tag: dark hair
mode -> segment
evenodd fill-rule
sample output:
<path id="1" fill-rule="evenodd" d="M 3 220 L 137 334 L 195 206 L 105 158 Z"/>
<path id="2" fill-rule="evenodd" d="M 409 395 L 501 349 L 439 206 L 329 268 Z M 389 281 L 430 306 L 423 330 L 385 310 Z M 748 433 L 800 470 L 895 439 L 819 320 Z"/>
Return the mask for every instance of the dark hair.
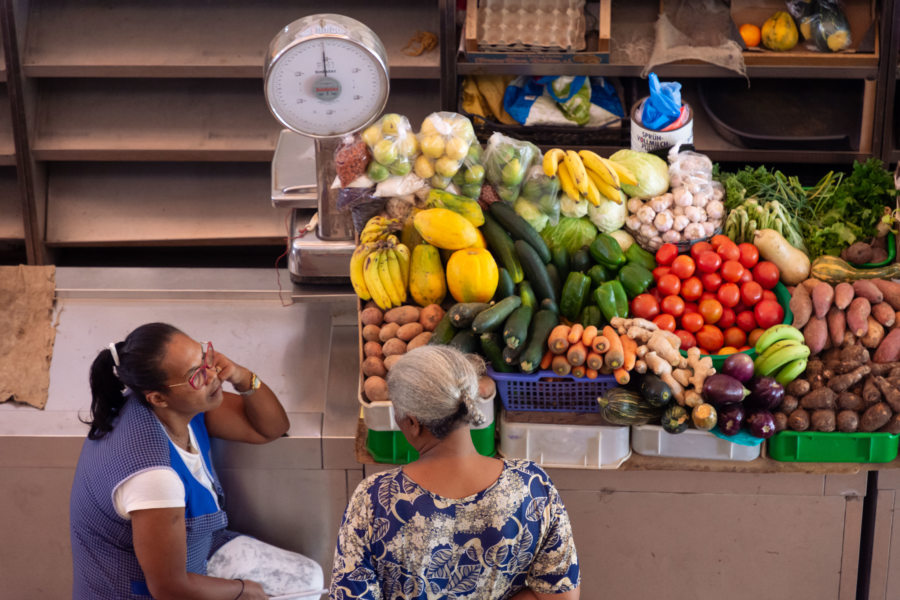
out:
<path id="1" fill-rule="evenodd" d="M 438 440 L 443 439 L 458 427 L 462 425 L 466 419 L 469 411 L 465 402 L 460 402 L 456 412 L 444 418 L 426 425 L 423 422 L 423 426 Z"/>
<path id="2" fill-rule="evenodd" d="M 107 348 L 101 351 L 92 363 L 90 370 L 90 383 L 92 396 L 90 421 L 84 421 L 91 426 L 87 438 L 94 440 L 100 439 L 113 429 L 113 423 L 126 401 L 123 392 L 126 386 L 139 395 L 142 401 L 146 402 L 143 393 L 153 391 L 164 391 L 166 375 L 161 366 L 166 346 L 173 336 L 182 332 L 173 326 L 165 323 L 149 323 L 136 328 L 123 341 L 114 344 L 120 364 L 116 366 L 111 350 Z"/>

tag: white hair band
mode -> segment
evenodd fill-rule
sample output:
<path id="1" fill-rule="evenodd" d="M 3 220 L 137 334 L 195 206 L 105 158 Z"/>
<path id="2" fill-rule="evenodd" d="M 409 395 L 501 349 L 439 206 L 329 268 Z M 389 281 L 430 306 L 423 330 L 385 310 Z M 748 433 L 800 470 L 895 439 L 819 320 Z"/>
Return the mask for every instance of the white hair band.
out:
<path id="1" fill-rule="evenodd" d="M 115 366 L 118 367 L 120 366 L 120 362 L 118 354 L 115 346 L 115 342 L 109 343 L 109 347 Z"/>

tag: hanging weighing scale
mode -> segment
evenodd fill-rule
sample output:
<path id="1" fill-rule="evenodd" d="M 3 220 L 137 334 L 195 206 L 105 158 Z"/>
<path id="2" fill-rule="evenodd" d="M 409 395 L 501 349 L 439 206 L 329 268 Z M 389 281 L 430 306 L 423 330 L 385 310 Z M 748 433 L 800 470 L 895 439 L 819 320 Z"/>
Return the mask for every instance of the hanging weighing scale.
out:
<path id="1" fill-rule="evenodd" d="M 380 116 L 387 102 L 389 90 L 389 72 L 386 52 L 381 41 L 371 29 L 357 20 L 338 14 L 317 14 L 301 18 L 284 27 L 271 41 L 265 62 L 264 89 L 268 107 L 277 120 L 287 128 L 280 133 L 272 168 L 272 201 L 275 206 L 291 208 L 291 245 L 289 255 L 289 271 L 294 282 L 333 282 L 337 279 L 349 279 L 349 260 L 354 248 L 354 232 L 349 212 L 337 210 L 338 188 L 332 185 L 336 176 L 334 153 L 344 135 L 358 131 Z"/>

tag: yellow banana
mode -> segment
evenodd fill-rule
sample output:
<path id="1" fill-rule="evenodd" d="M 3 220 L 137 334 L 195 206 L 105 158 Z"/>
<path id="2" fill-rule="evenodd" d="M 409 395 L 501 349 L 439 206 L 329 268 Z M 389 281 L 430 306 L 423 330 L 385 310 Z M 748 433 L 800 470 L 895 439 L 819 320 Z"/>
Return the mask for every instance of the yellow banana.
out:
<path id="1" fill-rule="evenodd" d="M 351 283 L 357 295 L 363 300 L 368 300 L 372 297 L 366 284 L 363 271 L 366 257 L 374 250 L 371 244 L 361 244 L 355 248 L 351 256 L 350 263 L 350 275 Z"/>
<path id="2" fill-rule="evenodd" d="M 377 306 L 383 310 L 391 309 L 392 305 L 391 300 L 386 291 L 380 277 L 378 265 L 380 252 L 372 251 L 366 258 L 364 264 L 364 272 L 365 282 L 370 293 Z"/>
<path id="3" fill-rule="evenodd" d="M 608 162 L 615 171 L 620 181 L 620 183 L 633 186 L 638 184 L 637 180 L 628 167 L 614 161 L 607 159 Z"/>
<path id="4" fill-rule="evenodd" d="M 565 151 L 559 148 L 552 148 L 545 153 L 542 164 L 543 170 L 546 176 L 551 177 L 557 174 L 559 162 L 565 157 Z"/>
<path id="5" fill-rule="evenodd" d="M 599 206 L 601 202 L 601 195 L 597 187 L 592 178 L 588 175 L 588 192 L 586 196 L 589 202 L 595 206 Z"/>
<path id="6" fill-rule="evenodd" d="M 571 198 L 576 201 L 580 200 L 580 194 L 575 187 L 573 179 L 565 163 L 561 163 L 558 168 L 557 175 L 560 181 L 560 185 L 563 191 Z"/>
<path id="7" fill-rule="evenodd" d="M 599 157 L 602 164 L 607 168 L 608 172 L 612 175 L 614 187 L 619 188 L 621 187 L 621 179 L 615 167 L 612 162 L 608 159 L 603 157 Z"/>
<path id="8" fill-rule="evenodd" d="M 409 282 L 409 274 L 411 259 L 411 254 L 409 249 L 405 244 L 399 243 L 394 248 L 396 252 L 400 267 L 403 283 L 404 290 L 407 289 Z"/>
<path id="9" fill-rule="evenodd" d="M 395 230 L 400 223 L 400 219 L 389 219 L 380 215 L 376 215 L 369 220 L 360 235 L 360 241 L 364 243 L 369 243 L 383 240 Z"/>
<path id="10" fill-rule="evenodd" d="M 402 302 L 399 291 L 395 286 L 390 270 L 388 256 L 388 249 L 384 248 L 378 252 L 378 262 L 377 267 L 378 275 L 389 299 L 390 306 L 400 306 Z"/>
<path id="11" fill-rule="evenodd" d="M 604 158 L 593 152 L 588 150 L 580 150 L 579 154 L 588 170 L 592 171 L 610 186 L 618 187 L 618 176 L 607 165 Z"/>
<path id="12" fill-rule="evenodd" d="M 573 178 L 574 185 L 578 192 L 583 195 L 587 193 L 587 176 L 585 167 L 578 153 L 572 150 L 567 150 L 565 157 L 564 162 Z"/>
<path id="13" fill-rule="evenodd" d="M 592 181 L 596 186 L 601 194 L 608 199 L 618 204 L 622 203 L 620 192 L 618 188 L 610 185 L 600 177 L 597 173 L 592 170 L 588 170 L 588 174 Z"/>
<path id="14" fill-rule="evenodd" d="M 399 259 L 394 248 L 389 248 L 385 250 L 387 266 L 393 289 L 398 293 L 399 300 L 398 305 L 402 304 L 406 299 L 407 294 Z"/>

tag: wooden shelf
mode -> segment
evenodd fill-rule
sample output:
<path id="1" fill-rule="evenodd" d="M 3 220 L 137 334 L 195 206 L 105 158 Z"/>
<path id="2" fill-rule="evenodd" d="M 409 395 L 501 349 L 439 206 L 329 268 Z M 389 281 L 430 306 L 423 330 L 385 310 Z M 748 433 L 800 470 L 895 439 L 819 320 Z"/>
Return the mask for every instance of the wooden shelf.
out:
<path id="1" fill-rule="evenodd" d="M 275 209 L 270 202 L 270 173 L 268 164 L 206 163 L 153 163 L 124 165 L 112 163 L 66 163 L 50 165 L 48 169 L 48 209 L 46 243 L 53 246 L 101 245 L 276 244 L 286 238 L 288 209 Z"/>
<path id="2" fill-rule="evenodd" d="M 23 241 L 25 235 L 21 196 L 15 170 L 9 167 L 0 168 L 0 240 L 9 241 Z"/>
<path id="3" fill-rule="evenodd" d="M 212 3 L 205 0 L 140 0 L 132 2 L 32 0 L 23 63 L 24 74 L 29 77 L 212 77 L 261 78 L 268 44 L 282 27 L 303 16 L 327 11 L 330 7 L 311 0 L 248 2 L 241 0 L 222 0 Z M 362 21 L 378 34 L 388 52 L 392 78 L 440 78 L 440 54 L 437 48 L 418 57 L 408 56 L 401 51 L 418 29 L 439 34 L 439 13 L 436 0 L 425 1 L 405 0 L 390 3 L 390 11 L 385 4 L 358 0 L 354 2 L 341 2 L 335 11 Z"/>

